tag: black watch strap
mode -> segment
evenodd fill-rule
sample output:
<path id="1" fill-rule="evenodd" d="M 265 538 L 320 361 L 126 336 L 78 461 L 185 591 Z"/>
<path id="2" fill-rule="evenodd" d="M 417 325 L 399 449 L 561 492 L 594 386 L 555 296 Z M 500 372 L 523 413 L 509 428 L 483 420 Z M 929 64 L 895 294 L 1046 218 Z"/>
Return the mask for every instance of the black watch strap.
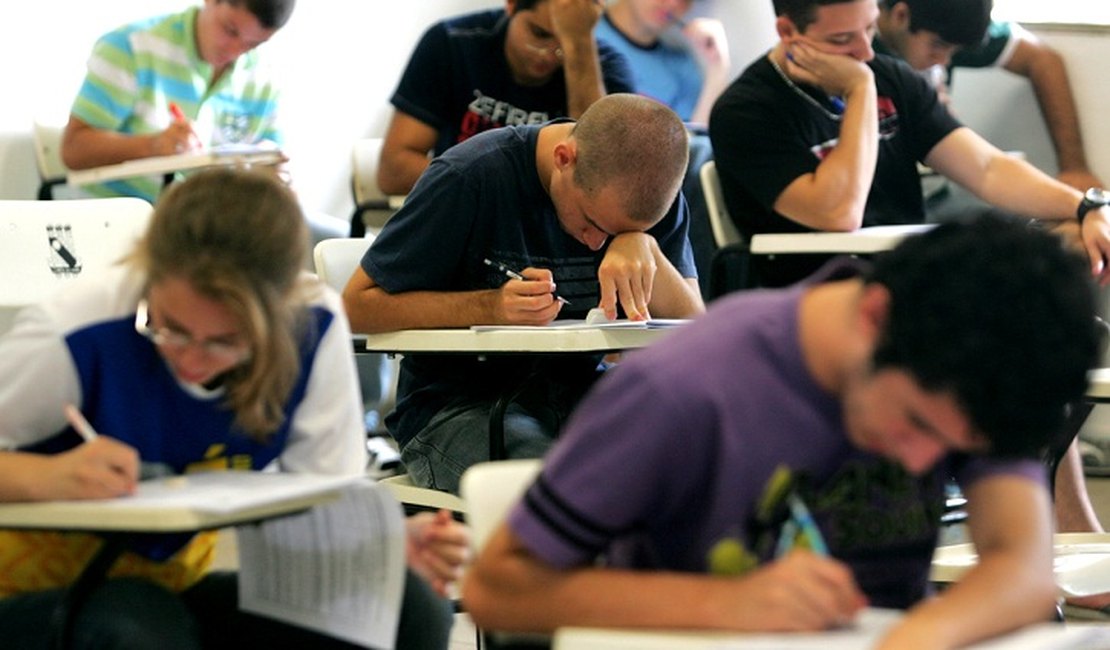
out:
<path id="1" fill-rule="evenodd" d="M 1086 216 L 1091 210 L 1100 208 L 1110 204 L 1110 192 L 1104 190 L 1100 188 L 1090 188 L 1084 194 L 1077 208 L 1076 214 L 1079 223 L 1081 226 Z"/>

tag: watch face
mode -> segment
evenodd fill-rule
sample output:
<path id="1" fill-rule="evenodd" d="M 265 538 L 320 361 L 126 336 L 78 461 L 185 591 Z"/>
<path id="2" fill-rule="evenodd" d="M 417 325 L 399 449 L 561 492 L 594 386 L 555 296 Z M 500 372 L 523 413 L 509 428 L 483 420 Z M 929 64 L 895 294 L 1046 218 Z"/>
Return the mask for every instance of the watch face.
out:
<path id="1" fill-rule="evenodd" d="M 1101 188 L 1089 188 L 1085 194 L 1084 197 L 1088 202 L 1103 205 L 1110 204 L 1110 192 L 1107 191 Z"/>

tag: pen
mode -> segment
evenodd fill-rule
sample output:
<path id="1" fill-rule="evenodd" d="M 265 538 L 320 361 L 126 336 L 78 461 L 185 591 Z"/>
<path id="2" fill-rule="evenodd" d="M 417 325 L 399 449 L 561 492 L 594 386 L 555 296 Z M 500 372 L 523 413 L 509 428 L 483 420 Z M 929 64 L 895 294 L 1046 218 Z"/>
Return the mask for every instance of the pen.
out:
<path id="1" fill-rule="evenodd" d="M 65 404 L 64 411 L 67 419 L 81 437 L 86 442 L 91 442 L 98 437 L 98 433 L 78 409 L 72 404 Z"/>
<path id="2" fill-rule="evenodd" d="M 178 121 L 188 121 L 185 115 L 180 107 L 174 102 L 169 102 L 169 110 L 174 119 Z"/>
<path id="3" fill-rule="evenodd" d="M 522 281 L 526 281 L 526 278 L 518 272 L 511 269 L 503 264 L 498 262 L 494 262 L 487 258 L 484 258 L 482 262 L 488 266 L 496 268 L 504 273 L 509 278 Z M 564 298 L 556 294 L 554 299 L 566 305 L 570 305 L 570 302 Z"/>
<path id="4" fill-rule="evenodd" d="M 798 496 L 798 492 L 791 492 L 786 501 L 790 508 L 790 520 L 786 523 L 794 525 L 791 529 L 806 540 L 809 550 L 814 551 L 817 555 L 829 557 L 829 547 L 825 543 L 825 539 L 809 511 L 804 501 Z M 787 527 L 783 527 L 785 532 Z"/>

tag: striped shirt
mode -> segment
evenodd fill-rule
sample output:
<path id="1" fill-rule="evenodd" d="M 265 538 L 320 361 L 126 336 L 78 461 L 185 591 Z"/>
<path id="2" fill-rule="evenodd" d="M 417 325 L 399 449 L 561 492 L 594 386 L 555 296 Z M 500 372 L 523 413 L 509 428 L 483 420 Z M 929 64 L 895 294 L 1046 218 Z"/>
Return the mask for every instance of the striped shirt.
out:
<path id="1" fill-rule="evenodd" d="M 71 111 L 74 116 L 95 128 L 129 134 L 152 134 L 165 130 L 173 120 L 168 104 L 176 103 L 190 120 L 202 143 L 208 146 L 236 143 L 252 144 L 267 140 L 281 144 L 281 137 L 275 125 L 278 93 L 256 49 L 245 53 L 212 85 L 213 67 L 202 59 L 197 48 L 195 28 L 199 7 L 191 7 L 183 12 L 133 23 L 114 30 L 98 40 L 88 62 L 88 71 Z M 92 194 L 103 196 L 136 196 L 154 202 L 164 182 L 160 177 L 140 177 L 84 187 Z"/>

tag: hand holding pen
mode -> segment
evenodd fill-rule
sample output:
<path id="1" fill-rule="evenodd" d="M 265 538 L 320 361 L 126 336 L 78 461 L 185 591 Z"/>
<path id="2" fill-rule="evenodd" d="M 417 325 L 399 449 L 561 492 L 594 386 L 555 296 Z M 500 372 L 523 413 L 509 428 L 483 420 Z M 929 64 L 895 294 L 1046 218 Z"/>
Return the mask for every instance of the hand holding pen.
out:
<path id="1" fill-rule="evenodd" d="M 49 468 L 42 476 L 41 483 L 44 489 L 40 497 L 44 499 L 82 499 L 116 497 L 134 493 L 139 475 L 139 458 L 135 449 L 117 440 L 99 435 L 74 405 L 65 405 L 65 417 L 85 442 L 72 449 L 48 458 Z"/>
<path id="2" fill-rule="evenodd" d="M 183 153 L 192 150 L 202 148 L 199 138 L 193 129 L 192 124 L 178 104 L 170 101 L 168 109 L 172 119 L 170 125 L 160 133 L 155 135 L 152 141 L 152 155 L 170 155 Z"/>
<path id="3" fill-rule="evenodd" d="M 483 260 L 484 264 L 501 272 L 509 281 L 501 285 L 499 292 L 499 303 L 494 309 L 496 322 L 508 324 L 528 324 L 541 325 L 551 322 L 558 314 L 563 305 L 570 302 L 554 293 L 556 288 L 551 271 L 547 269 L 527 268 L 519 272 L 501 263 L 494 262 L 488 258 Z"/>

